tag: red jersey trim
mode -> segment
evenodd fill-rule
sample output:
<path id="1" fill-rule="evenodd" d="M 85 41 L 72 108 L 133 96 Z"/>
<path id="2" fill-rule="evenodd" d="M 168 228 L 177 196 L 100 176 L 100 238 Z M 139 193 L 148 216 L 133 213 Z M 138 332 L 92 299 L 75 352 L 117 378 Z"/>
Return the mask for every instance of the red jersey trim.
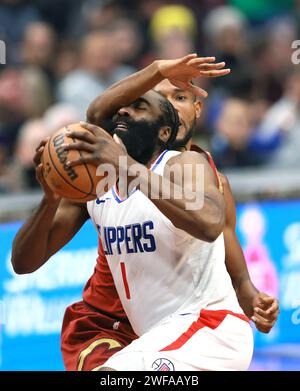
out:
<path id="1" fill-rule="evenodd" d="M 127 278 L 125 264 L 124 262 L 120 262 L 122 276 L 125 290 L 126 296 L 126 297 L 129 301 L 131 299 L 129 287 Z"/>
<path id="2" fill-rule="evenodd" d="M 176 350 L 182 347 L 196 332 L 205 327 L 208 327 L 213 330 L 217 328 L 223 321 L 227 315 L 231 315 L 239 318 L 249 323 L 249 319 L 245 315 L 232 312 L 228 310 L 210 310 L 202 309 L 199 317 L 197 321 L 193 322 L 186 332 L 185 332 L 175 341 L 166 347 L 159 351 L 165 351 Z"/>
<path id="3" fill-rule="evenodd" d="M 217 180 L 217 184 L 220 191 L 223 195 L 223 186 L 217 170 L 217 168 L 211 155 L 209 152 L 204 150 L 198 146 L 194 144 L 192 144 L 191 149 L 191 151 L 194 151 L 199 153 L 203 153 L 205 154 L 212 169 L 214 173 Z"/>

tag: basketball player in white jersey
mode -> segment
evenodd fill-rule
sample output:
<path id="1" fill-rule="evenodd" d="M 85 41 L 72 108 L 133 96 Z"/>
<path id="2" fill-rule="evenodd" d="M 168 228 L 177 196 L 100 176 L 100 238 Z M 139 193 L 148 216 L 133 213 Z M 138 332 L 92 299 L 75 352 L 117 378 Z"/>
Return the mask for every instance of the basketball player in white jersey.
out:
<path id="1" fill-rule="evenodd" d="M 136 334 L 140 337 L 108 360 L 103 367 L 118 370 L 155 370 L 158 362 L 174 370 L 244 370 L 248 368 L 252 356 L 253 344 L 252 332 L 248 320 L 239 305 L 225 266 L 225 251 L 223 235 L 225 216 L 224 200 L 216 184 L 214 173 L 206 159 L 198 153 L 189 151 L 181 153 L 164 149 L 161 142 L 166 133 L 149 132 L 142 132 L 144 138 L 139 140 L 140 124 L 158 115 L 152 99 L 156 93 L 151 91 L 128 106 L 120 109 L 113 119 L 113 133 L 119 137 L 119 143 L 123 141 L 129 153 L 129 166 L 138 161 L 150 168 L 139 176 L 141 190 L 135 190 L 125 199 L 119 198 L 117 185 L 97 201 L 88 202 L 88 211 L 100 236 L 104 252 L 108 261 L 121 302 Z M 195 200 L 198 191 L 204 193 L 204 206 L 192 211 L 186 209 L 186 204 L 192 200 L 184 194 L 182 199 L 175 199 L 172 190 L 170 199 L 153 199 L 151 191 L 158 175 L 162 176 L 161 183 L 173 188 L 177 185 L 163 178 L 165 167 L 176 164 L 182 167 L 188 164 L 194 167 L 200 165 L 204 167 L 204 186 L 192 175 L 184 179 L 184 189 L 193 189 Z M 94 136 L 86 135 L 66 149 L 79 149 L 89 151 L 96 142 L 101 164 L 108 161 L 103 142 L 108 136 L 103 130 L 94 126 L 87 126 Z M 149 144 L 147 154 L 141 150 Z M 109 163 L 116 165 L 115 160 L 111 159 Z M 150 140 L 153 146 L 150 156 Z"/>

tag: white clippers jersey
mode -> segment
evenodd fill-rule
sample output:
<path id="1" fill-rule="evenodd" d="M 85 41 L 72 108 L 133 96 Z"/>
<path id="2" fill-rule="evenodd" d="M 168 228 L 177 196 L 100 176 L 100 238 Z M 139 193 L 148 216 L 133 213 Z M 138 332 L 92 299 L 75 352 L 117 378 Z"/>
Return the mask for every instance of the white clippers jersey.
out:
<path id="1" fill-rule="evenodd" d="M 136 334 L 141 335 L 173 314 L 198 313 L 202 308 L 215 309 L 226 309 L 236 312 L 243 313 L 238 303 L 225 266 L 225 253 L 223 233 L 212 244 L 194 238 L 185 232 L 175 227 L 143 193 L 137 190 L 124 200 L 119 199 L 115 186 L 98 200 L 88 202 L 88 211 L 98 231 L 107 260 L 113 276 L 116 288 L 125 311 Z M 180 152 L 174 151 L 164 151 L 150 169 L 163 176 L 164 166 L 168 160 Z"/>

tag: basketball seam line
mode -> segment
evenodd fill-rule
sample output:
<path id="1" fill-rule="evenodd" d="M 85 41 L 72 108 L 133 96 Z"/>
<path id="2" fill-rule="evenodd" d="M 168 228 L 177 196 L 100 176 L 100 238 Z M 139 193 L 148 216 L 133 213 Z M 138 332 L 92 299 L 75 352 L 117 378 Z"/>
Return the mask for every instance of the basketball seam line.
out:
<path id="1" fill-rule="evenodd" d="M 94 182 L 87 165 L 86 163 L 83 163 L 85 167 L 87 172 L 90 179 L 91 185 L 91 189 L 89 193 L 87 194 L 90 195 L 96 196 L 96 194 L 92 193 L 93 189 Z M 83 158 L 83 156 L 81 152 L 81 151 L 78 150 L 80 157 Z M 66 128 L 66 129 L 70 131 L 70 130 L 67 125 Z M 73 138 L 72 137 L 72 141 L 75 142 Z"/>
<path id="2" fill-rule="evenodd" d="M 84 196 L 83 197 L 73 198 L 71 199 L 78 199 L 78 200 L 82 199 L 91 194 L 92 193 L 87 193 L 81 190 L 74 186 L 65 179 L 64 177 L 59 171 L 56 167 L 52 158 L 50 148 L 50 144 L 51 140 L 50 138 L 48 145 L 48 151 L 50 159 L 51 159 L 52 165 L 55 169 L 59 176 L 70 186 L 74 189 L 84 194 Z"/>

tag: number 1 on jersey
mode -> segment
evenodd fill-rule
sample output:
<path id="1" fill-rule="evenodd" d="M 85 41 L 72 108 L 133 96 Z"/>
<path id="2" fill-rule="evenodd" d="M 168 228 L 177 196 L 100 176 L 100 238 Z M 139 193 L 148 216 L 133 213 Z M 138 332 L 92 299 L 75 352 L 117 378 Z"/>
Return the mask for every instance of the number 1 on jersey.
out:
<path id="1" fill-rule="evenodd" d="M 120 264 L 122 276 L 123 281 L 126 295 L 126 297 L 129 301 L 131 299 L 129 287 L 127 279 L 125 263 L 124 262 L 120 262 Z"/>

